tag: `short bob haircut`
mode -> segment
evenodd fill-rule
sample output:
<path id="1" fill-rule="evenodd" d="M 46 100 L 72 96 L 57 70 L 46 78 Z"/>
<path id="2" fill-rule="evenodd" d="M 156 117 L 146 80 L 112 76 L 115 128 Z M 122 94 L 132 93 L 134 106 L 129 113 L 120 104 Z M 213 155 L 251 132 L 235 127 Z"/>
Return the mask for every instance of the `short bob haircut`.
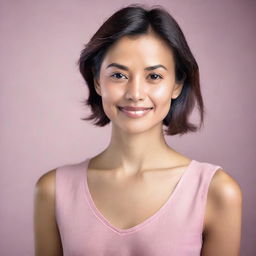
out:
<path id="1" fill-rule="evenodd" d="M 92 113 L 89 117 L 81 118 L 83 120 L 91 120 L 95 119 L 94 125 L 100 126 L 104 126 L 111 121 L 106 115 L 103 108 L 101 96 L 97 94 L 94 85 L 94 78 L 98 79 L 100 70 L 101 64 L 108 49 L 111 45 L 124 36 L 142 35 L 147 33 L 151 29 L 164 40 L 173 52 L 175 67 L 175 75 L 176 81 L 183 81 L 183 87 L 181 93 L 176 99 L 172 99 L 169 112 L 163 120 L 163 125 L 168 127 L 164 131 L 166 135 L 184 134 L 188 132 L 195 132 L 202 126 L 204 115 L 204 106 L 200 88 L 199 75 L 199 69 L 196 61 L 187 43 L 184 35 L 181 29 L 173 17 L 160 5 L 154 6 L 150 9 L 145 8 L 145 6 L 140 4 L 132 4 L 115 12 L 112 16 L 108 18 L 93 36 L 81 52 L 80 57 L 77 63 L 80 71 L 89 89 L 89 95 L 87 100 L 83 101 L 85 105 L 90 106 Z M 194 107 L 197 101 L 200 118 L 200 122 L 199 127 L 189 122 L 188 118 Z"/>

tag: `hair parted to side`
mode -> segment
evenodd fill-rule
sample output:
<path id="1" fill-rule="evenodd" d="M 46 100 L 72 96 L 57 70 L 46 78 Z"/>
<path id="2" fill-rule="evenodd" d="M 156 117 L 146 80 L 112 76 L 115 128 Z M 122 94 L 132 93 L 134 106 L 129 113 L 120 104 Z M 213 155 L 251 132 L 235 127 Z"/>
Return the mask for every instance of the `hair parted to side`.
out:
<path id="1" fill-rule="evenodd" d="M 199 75 L 199 69 L 196 61 L 187 43 L 184 35 L 181 29 L 175 20 L 163 7 L 158 5 L 149 9 L 140 4 L 132 4 L 119 10 L 109 17 L 92 37 L 83 50 L 78 61 L 79 69 L 89 89 L 89 96 L 83 103 L 91 108 L 92 114 L 88 117 L 80 119 L 85 120 L 95 120 L 94 125 L 100 126 L 104 126 L 111 121 L 106 115 L 103 108 L 101 96 L 96 93 L 94 85 L 94 78 L 98 78 L 102 61 L 109 47 L 119 39 L 124 36 L 141 35 L 145 34 L 151 29 L 159 35 L 170 47 L 173 52 L 175 65 L 175 71 L 176 81 L 184 81 L 182 90 L 180 94 L 176 99 L 172 99 L 169 112 L 163 121 L 163 125 L 168 127 L 164 131 L 166 135 L 184 134 L 188 132 L 195 132 L 202 126 L 204 117 L 204 106 L 200 88 Z M 197 103 L 200 119 L 199 127 L 189 122 L 188 119 L 195 105 Z"/>

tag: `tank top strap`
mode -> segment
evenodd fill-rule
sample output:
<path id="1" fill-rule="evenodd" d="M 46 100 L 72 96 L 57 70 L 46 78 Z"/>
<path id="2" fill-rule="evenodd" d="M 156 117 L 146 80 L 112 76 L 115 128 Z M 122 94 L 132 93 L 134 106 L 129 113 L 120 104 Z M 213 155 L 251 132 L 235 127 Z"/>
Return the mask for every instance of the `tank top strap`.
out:
<path id="1" fill-rule="evenodd" d="M 183 180 L 178 192 L 175 196 L 172 207 L 171 204 L 169 210 L 170 220 L 173 215 L 177 216 L 177 222 L 183 225 L 177 228 L 177 230 L 185 230 L 185 227 L 192 234 L 201 234 L 203 231 L 203 225 L 206 207 L 207 199 L 208 192 L 210 184 L 214 175 L 218 169 L 222 169 L 222 166 L 212 164 L 207 162 L 202 162 L 194 160 L 193 159 L 193 163 L 190 167 Z"/>

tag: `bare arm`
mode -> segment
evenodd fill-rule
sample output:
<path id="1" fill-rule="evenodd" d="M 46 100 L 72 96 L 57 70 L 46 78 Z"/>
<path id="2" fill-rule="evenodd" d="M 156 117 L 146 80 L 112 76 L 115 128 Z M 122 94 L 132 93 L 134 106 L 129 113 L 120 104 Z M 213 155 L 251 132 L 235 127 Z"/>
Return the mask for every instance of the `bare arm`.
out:
<path id="1" fill-rule="evenodd" d="M 34 195 L 34 234 L 35 252 L 35 256 L 62 256 L 62 248 L 61 241 L 58 228 L 55 219 L 55 170 L 51 170 L 40 177 L 37 182 L 35 186 Z"/>
<path id="2" fill-rule="evenodd" d="M 206 256 L 240 256 L 241 225 L 242 220 L 242 193 L 240 187 L 236 181 L 223 170 L 218 170 L 215 174 L 210 185 L 209 190 L 207 209 L 210 213 L 202 248 L 201 255 Z"/>

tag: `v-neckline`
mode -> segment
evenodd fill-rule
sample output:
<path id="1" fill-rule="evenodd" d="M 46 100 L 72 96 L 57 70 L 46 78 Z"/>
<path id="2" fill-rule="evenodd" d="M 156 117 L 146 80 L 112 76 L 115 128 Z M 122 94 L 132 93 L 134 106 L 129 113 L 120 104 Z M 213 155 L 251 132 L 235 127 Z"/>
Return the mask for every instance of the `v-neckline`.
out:
<path id="1" fill-rule="evenodd" d="M 166 202 L 162 205 L 160 209 L 152 215 L 140 223 L 130 228 L 126 229 L 117 228 L 110 223 L 98 209 L 95 204 L 92 198 L 92 196 L 90 192 L 87 179 L 88 177 L 87 172 L 88 174 L 88 168 L 91 158 L 87 158 L 85 161 L 85 167 L 83 167 L 83 175 L 82 177 L 84 190 L 88 204 L 89 204 L 90 208 L 97 218 L 104 224 L 113 231 L 121 235 L 124 234 L 130 233 L 139 230 L 151 222 L 159 216 L 165 209 L 174 199 L 186 177 L 188 172 L 195 161 L 193 158 L 188 165 L 180 178 L 171 194 L 169 196 Z"/>

